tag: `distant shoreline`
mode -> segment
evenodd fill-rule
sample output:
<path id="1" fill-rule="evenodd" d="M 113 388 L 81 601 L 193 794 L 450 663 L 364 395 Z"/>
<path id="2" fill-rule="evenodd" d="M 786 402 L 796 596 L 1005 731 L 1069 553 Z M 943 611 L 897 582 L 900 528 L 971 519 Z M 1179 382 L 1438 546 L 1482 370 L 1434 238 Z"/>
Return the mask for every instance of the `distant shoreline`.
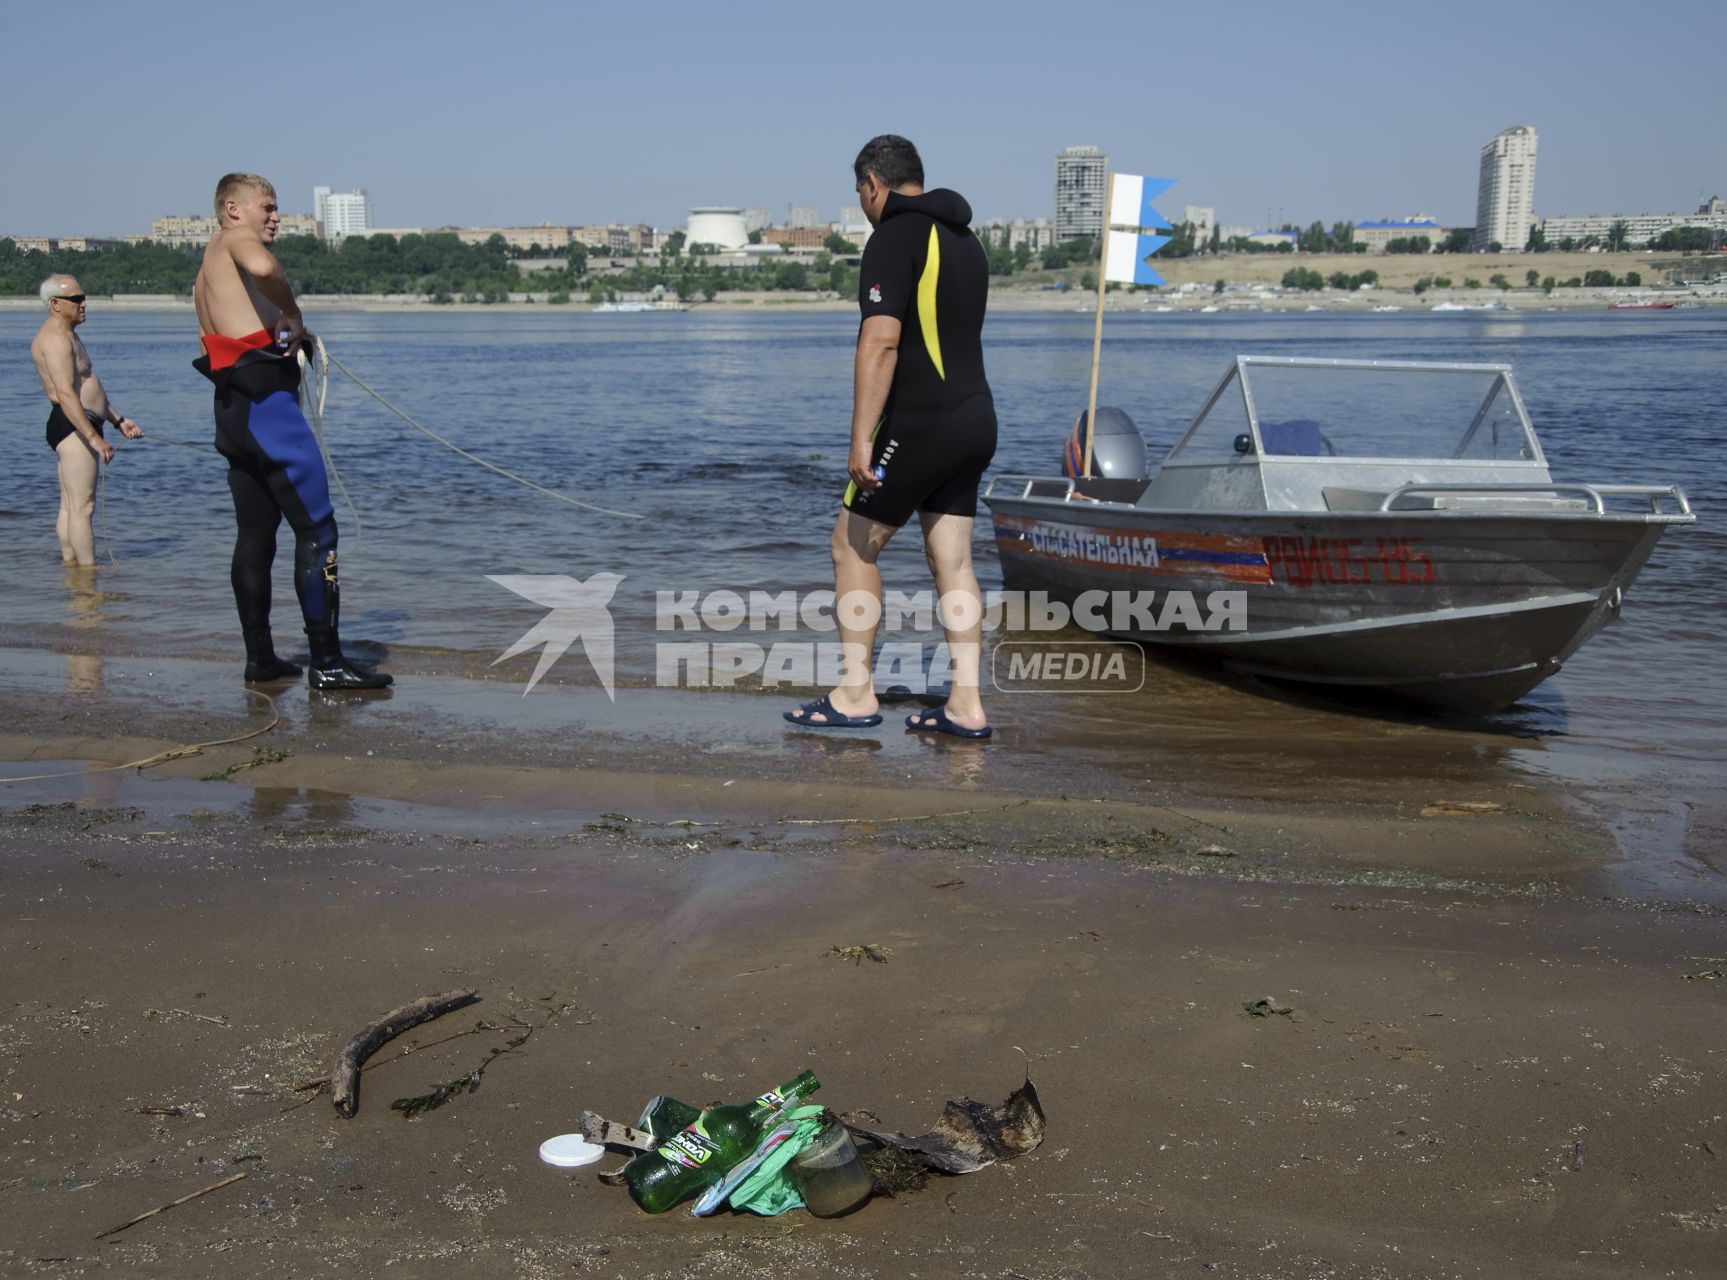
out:
<path id="1" fill-rule="evenodd" d="M 1155 265 L 1169 283 L 1160 290 L 1111 290 L 1106 307 L 1115 314 L 1167 306 L 1173 313 L 1198 312 L 1209 305 L 1227 311 L 1369 311 L 1376 306 L 1423 312 L 1442 302 L 1472 306 L 1496 302 L 1509 311 L 1600 310 L 1619 300 L 1666 301 L 1712 307 L 1727 306 L 1727 284 L 1663 284 L 1675 271 L 1727 279 L 1727 255 L 1683 256 L 1628 251 L 1613 253 L 1390 255 L 1334 254 L 1238 254 L 1158 260 Z M 596 311 L 584 294 L 567 303 L 549 304 L 546 291 L 517 292 L 506 303 L 432 303 L 426 295 L 302 295 L 301 302 L 310 313 L 520 313 Z M 1059 313 L 1095 310 L 1095 294 L 1079 287 L 1085 267 L 1049 271 L 1037 269 L 992 278 L 989 306 L 998 313 Z M 831 291 L 730 291 L 685 304 L 690 312 L 855 312 L 855 300 Z M 190 295 L 142 294 L 92 299 L 93 311 L 190 312 Z M 1296 267 L 1324 278 L 1373 272 L 1378 278 L 1373 287 L 1354 291 L 1329 288 L 1304 292 L 1281 289 L 1285 274 Z M 1591 271 L 1605 271 L 1618 280 L 1636 273 L 1641 284 L 1544 289 L 1527 286 L 1528 278 L 1581 279 Z M 0 312 L 40 310 L 36 297 L 0 298 Z M 615 286 L 604 275 L 587 283 L 609 293 Z M 1502 290 L 1491 282 L 1496 274 L 1513 286 Z M 620 316 L 618 324 L 654 323 Z M 1434 287 L 1435 280 L 1451 280 L 1451 287 Z"/>
<path id="2" fill-rule="evenodd" d="M 1727 286 L 1688 291 L 1617 288 L 1568 289 L 1548 295 L 1538 289 L 1430 289 L 1420 296 L 1409 289 L 1383 288 L 1352 292 L 1333 290 L 1260 296 L 1235 292 L 1223 294 L 1110 293 L 1105 309 L 1111 314 L 1139 313 L 1167 306 L 1169 314 L 1201 314 L 1209 306 L 1218 314 L 1317 311 L 1369 314 L 1376 308 L 1396 307 L 1407 313 L 1429 313 L 1439 302 L 1473 306 L 1496 302 L 1506 312 L 1559 311 L 1600 311 L 1619 301 L 1670 302 L 1690 308 L 1727 308 Z M 526 301 L 435 304 L 412 297 L 359 295 L 351 296 L 307 296 L 300 299 L 308 313 L 535 314 L 594 313 L 597 307 L 588 303 L 551 304 Z M 726 297 L 689 303 L 687 313 L 855 313 L 856 303 L 849 299 L 783 293 Z M 1075 289 L 1060 292 L 999 286 L 991 291 L 990 308 L 996 312 L 1057 314 L 1095 311 L 1095 294 Z M 120 296 L 116 298 L 91 297 L 93 320 L 104 312 L 188 314 L 193 310 L 190 298 Z M 38 312 L 42 306 L 36 298 L 0 298 L 0 313 Z M 618 323 L 653 323 L 633 316 L 618 316 Z"/>

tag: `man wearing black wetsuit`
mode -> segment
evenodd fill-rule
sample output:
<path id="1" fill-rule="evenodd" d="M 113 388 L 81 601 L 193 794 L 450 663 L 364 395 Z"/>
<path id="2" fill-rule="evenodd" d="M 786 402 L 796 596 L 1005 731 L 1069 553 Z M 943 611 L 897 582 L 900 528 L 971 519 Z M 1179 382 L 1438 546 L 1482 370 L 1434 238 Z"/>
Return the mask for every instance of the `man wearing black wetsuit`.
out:
<path id="1" fill-rule="evenodd" d="M 246 681 L 275 682 L 300 675 L 301 667 L 276 655 L 270 626 L 271 574 L 279 525 L 286 516 L 295 534 L 295 581 L 310 652 L 309 686 L 321 690 L 374 690 L 390 686 L 393 678 L 351 662 L 343 653 L 338 632 L 339 588 L 336 523 L 322 454 L 297 400 L 302 375 L 293 353 L 311 340 L 287 277 L 270 249 L 281 223 L 275 188 L 256 173 L 229 173 L 219 181 L 213 203 L 220 229 L 206 247 L 193 292 L 204 354 L 193 365 L 213 383 L 217 449 L 227 460 L 237 528 L 230 574 L 247 652 Z"/>
<path id="2" fill-rule="evenodd" d="M 946 706 L 907 718 L 908 728 L 980 739 L 990 734 L 978 691 L 982 604 L 970 557 L 980 477 L 994 454 L 997 423 L 980 347 L 988 287 L 987 254 L 970 228 L 971 206 L 951 189 L 924 190 L 922 160 L 909 140 L 885 134 L 867 143 L 854 162 L 857 192 L 874 230 L 862 257 L 859 296 L 862 315 L 856 355 L 848 486 L 832 539 L 840 633 L 847 655 L 841 684 L 824 697 L 784 715 L 789 721 L 811 727 L 862 727 L 882 722 L 872 682 L 871 659 L 881 596 L 877 557 L 890 538 L 916 512 L 924 533 L 926 552 L 941 598 L 941 616 L 952 656 L 953 678 Z M 865 592 L 876 608 L 863 619 L 843 606 L 852 592 Z"/>

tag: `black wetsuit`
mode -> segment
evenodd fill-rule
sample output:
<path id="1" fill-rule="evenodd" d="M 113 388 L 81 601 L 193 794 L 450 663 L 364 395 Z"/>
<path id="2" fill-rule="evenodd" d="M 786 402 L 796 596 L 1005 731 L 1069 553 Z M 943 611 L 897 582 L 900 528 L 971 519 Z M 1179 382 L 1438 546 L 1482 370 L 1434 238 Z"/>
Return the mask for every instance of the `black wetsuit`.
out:
<path id="1" fill-rule="evenodd" d="M 225 368 L 211 368 L 208 356 L 195 363 L 215 384 L 215 446 L 229 463 L 228 483 L 234 502 L 237 532 L 230 575 L 243 630 L 268 629 L 271 600 L 270 572 L 276 549 L 276 530 L 285 515 L 296 536 L 294 580 L 308 635 L 334 624 L 337 532 L 324 463 L 315 438 L 296 400 L 301 375 L 297 363 L 269 349 L 247 351 Z"/>
<path id="2" fill-rule="evenodd" d="M 917 511 L 975 517 L 979 482 L 995 451 L 997 427 L 992 395 L 984 371 L 981 340 L 988 290 L 988 255 L 970 228 L 971 206 L 954 191 L 939 188 L 914 197 L 891 192 L 861 260 L 859 303 L 863 318 L 887 314 L 903 324 L 894 376 L 884 415 L 875 432 L 871 459 L 883 482 L 872 494 L 848 486 L 843 505 L 861 516 L 898 527 Z"/>
<path id="3" fill-rule="evenodd" d="M 45 436 L 48 447 L 57 451 L 59 444 L 78 432 L 58 404 L 54 404 L 46 423 Z M 103 422 L 95 414 L 86 410 L 86 418 L 95 429 L 99 439 L 103 434 Z"/>

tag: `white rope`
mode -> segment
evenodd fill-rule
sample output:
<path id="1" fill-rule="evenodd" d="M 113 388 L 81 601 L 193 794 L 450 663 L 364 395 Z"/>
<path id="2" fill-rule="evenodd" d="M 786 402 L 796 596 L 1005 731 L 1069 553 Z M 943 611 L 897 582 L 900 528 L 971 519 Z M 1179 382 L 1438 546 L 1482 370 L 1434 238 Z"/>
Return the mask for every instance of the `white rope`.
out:
<path id="1" fill-rule="evenodd" d="M 302 373 L 300 396 L 302 411 L 308 419 L 329 475 L 334 480 L 354 523 L 356 542 L 363 540 L 363 528 L 356 508 L 335 465 L 332 455 L 326 443 L 323 428 L 329 384 L 329 355 L 320 339 L 314 339 L 316 346 L 315 356 L 309 359 L 303 346 L 296 353 Z"/>
<path id="2" fill-rule="evenodd" d="M 391 402 L 328 352 L 321 339 L 314 339 L 318 358 L 326 367 L 333 365 L 392 413 L 413 428 L 463 458 L 510 480 L 558 501 L 583 509 L 631 520 L 643 519 L 641 514 L 616 510 L 589 503 L 549 489 L 481 458 L 456 445 L 418 422 Z M 317 413 L 322 414 L 321 398 Z"/>

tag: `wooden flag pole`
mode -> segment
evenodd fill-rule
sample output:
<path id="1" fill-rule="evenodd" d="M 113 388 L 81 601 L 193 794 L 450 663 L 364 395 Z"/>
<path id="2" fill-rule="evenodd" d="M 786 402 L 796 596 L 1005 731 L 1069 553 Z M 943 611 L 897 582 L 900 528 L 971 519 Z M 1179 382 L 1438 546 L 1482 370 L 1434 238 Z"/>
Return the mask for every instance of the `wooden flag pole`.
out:
<path id="1" fill-rule="evenodd" d="M 1097 294 L 1094 333 L 1086 423 L 1082 477 L 1091 478 L 1093 443 L 1097 402 L 1102 331 L 1106 288 L 1105 270 L 1108 248 L 1109 217 L 1113 175 L 1106 171 L 1099 237 L 1099 253 L 1096 284 Z"/>

